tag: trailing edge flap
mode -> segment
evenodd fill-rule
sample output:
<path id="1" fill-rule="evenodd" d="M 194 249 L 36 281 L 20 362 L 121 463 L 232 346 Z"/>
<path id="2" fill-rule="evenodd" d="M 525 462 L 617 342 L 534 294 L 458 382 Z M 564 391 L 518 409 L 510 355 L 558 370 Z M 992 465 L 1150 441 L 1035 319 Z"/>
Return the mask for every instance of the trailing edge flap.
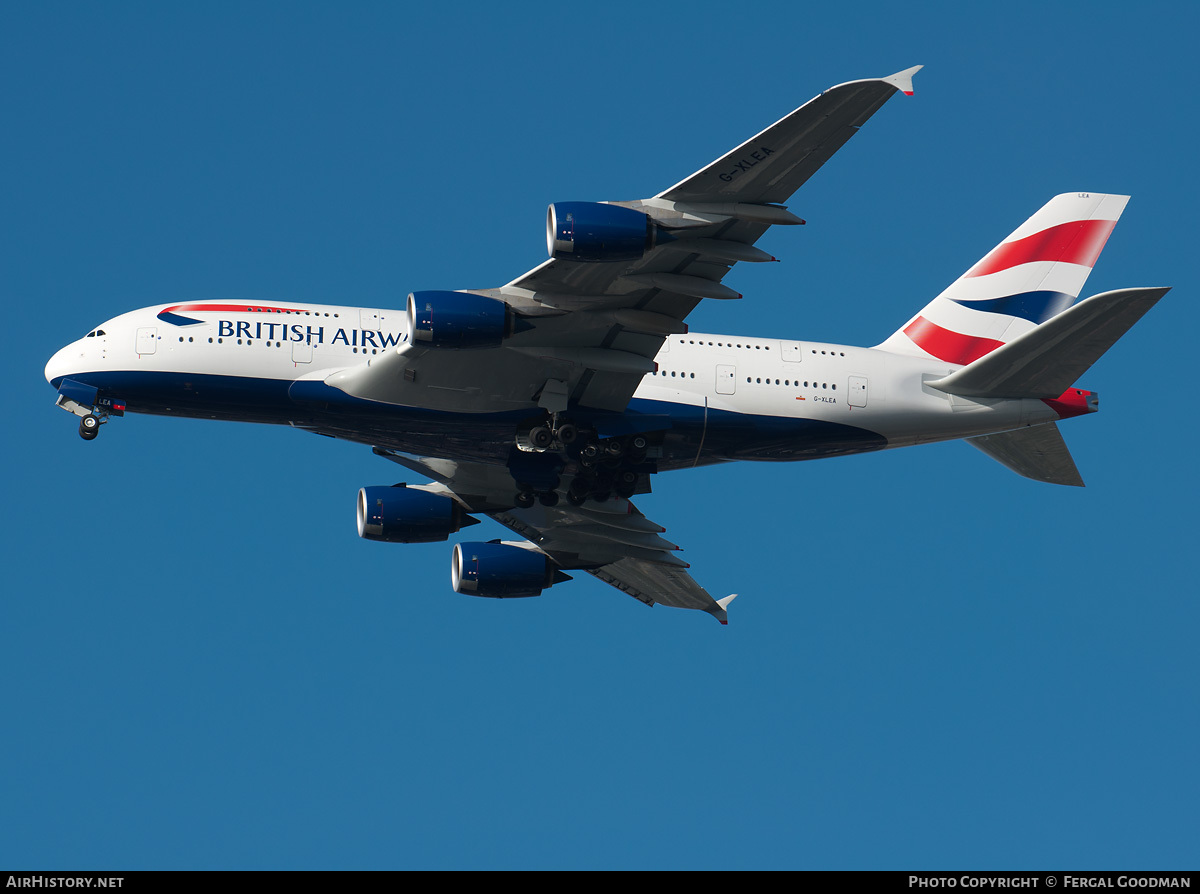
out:
<path id="1" fill-rule="evenodd" d="M 1016 473 L 1031 479 L 1056 484 L 1083 487 L 1084 483 L 1055 422 L 967 439 L 969 443 Z"/>
<path id="2" fill-rule="evenodd" d="M 944 392 L 966 396 L 1005 398 L 1057 398 L 1066 390 L 1167 292 L 1170 288 L 1133 288 L 1105 292 L 1089 298 L 1055 316 L 1033 329 L 944 378 L 926 383 Z"/>

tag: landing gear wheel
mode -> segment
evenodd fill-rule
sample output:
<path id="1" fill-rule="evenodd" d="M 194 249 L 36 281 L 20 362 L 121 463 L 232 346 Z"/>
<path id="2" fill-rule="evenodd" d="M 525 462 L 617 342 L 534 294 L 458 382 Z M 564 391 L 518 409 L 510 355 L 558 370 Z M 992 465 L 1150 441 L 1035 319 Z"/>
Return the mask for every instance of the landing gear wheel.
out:
<path id="1" fill-rule="evenodd" d="M 586 501 L 588 497 L 588 493 L 579 493 L 573 490 L 567 492 L 566 498 L 568 503 L 573 506 L 582 506 Z"/>
<path id="2" fill-rule="evenodd" d="M 632 471 L 626 470 L 618 474 L 614 483 L 613 488 L 614 492 L 619 496 L 627 499 L 633 496 L 637 486 L 638 480 L 638 474 Z"/>
<path id="3" fill-rule="evenodd" d="M 559 440 L 564 446 L 572 444 L 578 438 L 578 430 L 576 426 L 570 423 L 565 423 L 558 427 L 556 434 Z"/>
<path id="4" fill-rule="evenodd" d="M 529 433 L 529 439 L 531 446 L 537 449 L 542 450 L 549 448 L 553 444 L 554 436 L 548 427 L 544 426 L 535 426 Z"/>
<path id="5" fill-rule="evenodd" d="M 538 499 L 543 506 L 552 507 L 558 504 L 559 500 L 559 494 L 555 491 L 547 491 L 538 495 Z"/>
<path id="6" fill-rule="evenodd" d="M 534 505 L 535 497 L 532 491 L 518 491 L 514 499 L 516 506 L 523 508 L 530 508 Z"/>
<path id="7" fill-rule="evenodd" d="M 79 433 L 82 439 L 90 441 L 96 438 L 99 431 L 100 421 L 98 417 L 94 415 L 87 415 L 81 419 L 79 426 Z"/>

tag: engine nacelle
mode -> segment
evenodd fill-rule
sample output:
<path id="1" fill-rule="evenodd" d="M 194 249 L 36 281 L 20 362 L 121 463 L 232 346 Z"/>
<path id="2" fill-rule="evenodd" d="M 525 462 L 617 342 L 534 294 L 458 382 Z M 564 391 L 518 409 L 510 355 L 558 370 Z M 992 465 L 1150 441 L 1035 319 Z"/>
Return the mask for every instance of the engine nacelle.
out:
<path id="1" fill-rule="evenodd" d="M 420 543 L 444 541 L 463 527 L 479 523 L 454 500 L 446 496 L 419 489 L 398 485 L 365 487 L 359 490 L 357 513 L 358 536 L 374 541 L 408 543 Z"/>
<path id="2" fill-rule="evenodd" d="M 671 239 L 651 218 L 641 212 L 620 206 L 601 203 L 573 202 L 559 202 L 549 206 L 547 216 L 547 245 L 550 256 L 556 259 L 582 261 L 615 261 L 640 259 L 659 242 Z"/>
<path id="3" fill-rule="evenodd" d="M 513 545 L 493 541 L 489 542 L 470 542 L 455 544 L 452 557 L 452 586 L 457 593 L 490 598 L 509 598 L 538 596 L 545 589 L 570 577 L 558 570 L 552 561 L 542 553 Z"/>
<path id="4" fill-rule="evenodd" d="M 407 314 L 410 337 L 416 345 L 432 348 L 463 349 L 496 347 L 513 329 L 513 318 L 506 304 L 495 299 L 463 292 L 447 291 L 421 291 L 408 294 Z"/>

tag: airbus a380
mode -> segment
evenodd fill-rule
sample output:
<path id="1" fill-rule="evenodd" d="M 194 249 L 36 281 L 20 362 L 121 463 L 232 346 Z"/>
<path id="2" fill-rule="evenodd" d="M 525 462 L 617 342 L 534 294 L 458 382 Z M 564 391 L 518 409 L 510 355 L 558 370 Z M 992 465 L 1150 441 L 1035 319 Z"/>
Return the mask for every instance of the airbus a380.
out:
<path id="1" fill-rule="evenodd" d="M 1083 485 L 1056 423 L 1098 409 L 1097 394 L 1077 386 L 1077 379 L 1168 290 L 1164 288 L 1121 289 L 1076 301 L 1128 198 L 1080 191 L 1054 197 L 880 345 L 869 348 L 794 340 L 690 332 L 684 319 L 700 301 L 742 297 L 721 281 L 735 264 L 774 260 L 754 244 L 770 226 L 804 223 L 782 205 L 896 92 L 910 93 L 918 66 L 885 78 L 847 82 L 829 89 L 698 172 L 647 200 L 550 205 L 547 222 L 549 260 L 500 288 L 410 293 L 404 310 L 283 303 L 187 301 L 140 309 L 112 318 L 53 355 L 44 373 L 88 441 L 111 419 L 132 412 L 280 424 L 373 446 L 374 452 L 430 479 L 430 484 L 362 487 L 357 498 L 358 531 L 366 539 L 404 543 L 441 541 L 487 515 L 525 539 L 462 543 L 452 547 L 452 586 L 459 593 L 500 598 L 535 595 L 583 570 L 645 603 L 704 610 L 725 624 L 730 596 L 716 600 L 692 578 L 675 545 L 630 500 L 649 491 L 654 474 L 736 460 L 807 460 L 962 438 L 1023 476 L 1057 484 Z"/>

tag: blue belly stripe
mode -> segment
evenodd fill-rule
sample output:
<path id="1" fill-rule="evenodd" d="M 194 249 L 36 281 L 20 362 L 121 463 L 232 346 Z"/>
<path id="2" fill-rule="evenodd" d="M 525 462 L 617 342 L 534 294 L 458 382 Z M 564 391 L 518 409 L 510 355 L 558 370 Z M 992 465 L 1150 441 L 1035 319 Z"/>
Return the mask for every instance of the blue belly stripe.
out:
<path id="1" fill-rule="evenodd" d="M 468 414 L 384 404 L 353 397 L 320 381 L 275 379 L 149 371 L 105 371 L 72 375 L 73 381 L 96 387 L 102 395 L 124 399 L 128 412 L 290 425 L 348 440 L 414 453 L 503 463 L 510 453 L 515 429 L 539 411 L 533 408 L 492 413 Z M 888 446 L 883 435 L 858 427 L 817 419 L 749 414 L 657 400 L 633 399 L 624 413 L 574 408 L 571 415 L 581 427 L 613 432 L 622 430 L 666 433 L 660 470 L 731 460 L 790 461 L 874 451 Z"/>

